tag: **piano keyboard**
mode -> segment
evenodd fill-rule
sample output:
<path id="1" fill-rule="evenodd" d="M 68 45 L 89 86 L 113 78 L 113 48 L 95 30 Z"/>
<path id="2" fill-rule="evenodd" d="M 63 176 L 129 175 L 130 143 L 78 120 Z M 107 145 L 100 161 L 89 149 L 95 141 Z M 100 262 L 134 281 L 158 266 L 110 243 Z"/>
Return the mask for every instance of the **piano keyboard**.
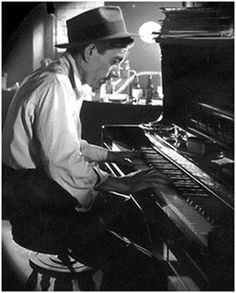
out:
<path id="1" fill-rule="evenodd" d="M 150 167 L 154 167 L 167 176 L 172 182 L 176 190 L 179 195 L 187 204 L 188 208 L 194 209 L 200 217 L 202 217 L 211 225 L 220 223 L 225 214 L 225 210 L 217 199 L 212 195 L 208 189 L 206 189 L 176 166 L 173 164 L 161 154 L 159 153 L 151 147 L 143 147 L 142 151 L 144 158 L 145 163 Z"/>
<path id="2" fill-rule="evenodd" d="M 142 148 L 142 152 L 145 160 L 138 159 L 132 160 L 136 170 L 140 170 L 145 169 L 148 167 L 154 167 L 171 179 L 176 190 L 170 189 L 165 189 L 156 191 L 157 195 L 161 196 L 167 205 L 162 208 L 164 211 L 177 225 L 181 226 L 182 230 L 189 235 L 189 231 L 193 232 L 193 237 L 199 241 L 205 246 L 209 245 L 207 237 L 209 232 L 212 230 L 213 226 L 200 214 L 198 212 L 188 197 L 192 195 L 196 196 L 196 189 L 198 192 L 199 196 L 207 196 L 206 192 L 199 187 L 198 184 L 193 182 L 189 177 L 159 154 L 155 150 L 151 148 Z M 180 190 L 186 197 L 187 195 L 187 200 L 185 200 L 179 195 L 178 190 Z"/>
<path id="3" fill-rule="evenodd" d="M 168 189 L 161 191 L 160 192 L 167 205 L 163 209 L 170 219 L 174 220 L 174 221 L 178 226 L 178 222 L 180 223 L 180 228 L 189 235 L 188 230 L 189 230 L 195 235 L 195 239 L 199 240 L 204 246 L 208 247 L 208 233 L 212 230 L 213 226 L 209 223 L 202 217 L 190 206 L 174 192 Z M 186 224 L 183 227 L 181 224 L 182 223 Z"/>
<path id="4" fill-rule="evenodd" d="M 166 175 L 171 181 L 174 187 L 173 189 L 157 190 L 152 196 L 157 196 L 156 203 L 160 206 L 160 199 L 165 202 L 166 205 L 161 208 L 168 216 L 179 228 L 184 233 L 189 237 L 190 235 L 196 241 L 206 247 L 208 247 L 208 238 L 209 234 L 216 225 L 220 223 L 227 213 L 215 196 L 212 195 L 209 189 L 205 189 L 203 185 L 196 181 L 190 176 L 151 146 L 141 146 L 141 150 L 143 157 L 142 159 L 133 159 L 132 162 L 135 170 L 140 170 L 152 167 L 155 168 L 160 172 Z M 126 151 L 129 149 L 125 149 L 117 143 L 112 142 L 114 150 Z"/>

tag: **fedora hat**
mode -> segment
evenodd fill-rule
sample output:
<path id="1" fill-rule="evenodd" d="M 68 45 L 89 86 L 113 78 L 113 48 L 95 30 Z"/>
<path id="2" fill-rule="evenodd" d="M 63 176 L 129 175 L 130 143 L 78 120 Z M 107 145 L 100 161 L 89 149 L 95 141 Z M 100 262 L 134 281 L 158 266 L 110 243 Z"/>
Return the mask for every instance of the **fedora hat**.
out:
<path id="1" fill-rule="evenodd" d="M 54 45 L 59 48 L 65 48 L 72 47 L 78 44 L 90 42 L 90 41 L 111 39 L 118 38 L 124 38 L 138 36 L 137 34 L 132 34 L 127 32 L 126 27 L 121 9 L 117 6 L 103 6 L 87 11 L 72 18 L 66 21 L 68 38 L 69 42 L 67 43 Z"/>

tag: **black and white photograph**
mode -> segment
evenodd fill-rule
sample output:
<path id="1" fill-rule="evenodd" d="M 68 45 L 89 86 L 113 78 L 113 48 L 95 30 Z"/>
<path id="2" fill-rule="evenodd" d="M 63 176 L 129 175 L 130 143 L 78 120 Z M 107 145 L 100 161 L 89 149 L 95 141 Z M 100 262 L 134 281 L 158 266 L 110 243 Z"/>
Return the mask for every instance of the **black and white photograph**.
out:
<path id="1" fill-rule="evenodd" d="M 2 215 L 1 291 L 125 291 L 181 291 L 226 292 L 235 290 L 234 259 L 234 100 L 235 65 L 234 28 L 235 1 L 202 1 L 192 2 L 170 1 L 94 1 L 43 1 L 1 1 L 2 73 L 1 95 Z"/>

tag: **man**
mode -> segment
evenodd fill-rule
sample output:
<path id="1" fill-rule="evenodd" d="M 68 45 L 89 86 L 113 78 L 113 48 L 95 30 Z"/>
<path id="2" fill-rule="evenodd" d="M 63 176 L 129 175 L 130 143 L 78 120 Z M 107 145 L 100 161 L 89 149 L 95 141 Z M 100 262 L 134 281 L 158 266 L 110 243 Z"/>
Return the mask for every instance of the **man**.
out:
<path id="1" fill-rule="evenodd" d="M 168 184 L 167 180 L 155 170 L 146 170 L 119 177 L 115 177 L 102 171 L 99 166 L 100 162 L 109 161 L 127 163 L 126 158 L 133 158 L 136 153 L 114 152 L 90 144 L 81 138 L 81 125 L 79 115 L 82 102 L 84 97 L 97 90 L 102 79 L 106 76 L 113 65 L 118 65 L 125 58 L 129 48 L 133 45 L 132 35 L 127 32 L 121 10 L 117 7 L 104 6 L 88 11 L 67 21 L 69 44 L 57 45 L 68 49 L 59 60 L 34 72 L 24 80 L 14 98 L 9 110 L 3 129 L 3 162 L 8 168 L 8 174 L 4 183 L 5 187 L 5 197 L 14 239 L 23 246 L 38 251 L 69 250 L 74 257 L 88 264 L 112 271 L 120 261 L 120 255 L 124 249 L 123 242 L 107 228 L 119 227 L 116 220 L 120 214 L 119 209 L 124 204 L 122 200 L 113 199 L 109 191 L 127 194 L 151 187 L 155 188 L 162 187 Z M 134 266 L 134 261 L 130 261 L 130 265 Z"/>

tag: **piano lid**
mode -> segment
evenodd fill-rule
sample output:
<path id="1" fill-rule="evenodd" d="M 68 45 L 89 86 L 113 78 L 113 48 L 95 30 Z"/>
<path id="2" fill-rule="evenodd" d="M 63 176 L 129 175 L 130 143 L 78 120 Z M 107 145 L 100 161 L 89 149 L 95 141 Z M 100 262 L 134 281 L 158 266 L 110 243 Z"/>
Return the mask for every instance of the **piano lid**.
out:
<path id="1" fill-rule="evenodd" d="M 164 98 L 163 102 L 164 114 L 164 121 L 172 122 L 182 127 L 194 129 L 203 134 L 230 148 L 233 148 L 234 124 L 234 42 L 232 27 L 233 29 L 233 14 L 232 9 L 222 9 L 222 5 L 219 9 L 212 6 L 212 8 L 201 8 L 165 9 L 165 18 L 162 25 L 161 34 L 155 39 L 160 43 L 162 58 L 162 68 L 163 88 Z"/>

